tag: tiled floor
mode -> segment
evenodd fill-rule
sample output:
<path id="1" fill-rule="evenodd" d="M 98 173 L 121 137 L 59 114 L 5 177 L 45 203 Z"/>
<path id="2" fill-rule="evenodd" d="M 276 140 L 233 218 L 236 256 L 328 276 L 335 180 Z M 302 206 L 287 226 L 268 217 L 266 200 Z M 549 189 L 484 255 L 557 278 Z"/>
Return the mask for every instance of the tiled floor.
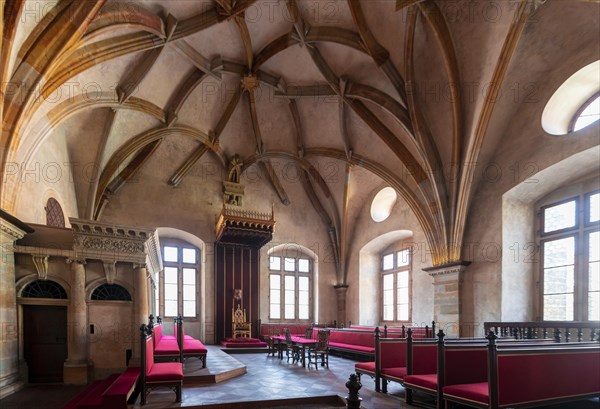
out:
<path id="1" fill-rule="evenodd" d="M 246 367 L 247 373 L 237 377 L 213 384 L 185 384 L 183 390 L 183 400 L 181 404 L 174 404 L 175 393 L 165 389 L 153 391 L 148 397 L 148 404 L 142 408 L 151 409 L 185 407 L 212 404 L 221 404 L 218 408 L 226 408 L 228 402 L 253 401 L 334 395 L 346 396 L 348 392 L 345 384 L 350 374 L 354 372 L 354 361 L 334 356 L 330 357 L 329 369 L 320 366 L 303 368 L 300 364 L 294 364 L 272 357 L 268 357 L 266 353 L 225 355 L 215 346 L 209 346 L 207 369 L 202 369 L 192 361 L 186 365 L 186 370 L 197 376 L 207 375 L 217 376 L 231 368 Z M 28 387 L 0 401 L 0 409 L 59 409 L 73 396 L 84 388 L 58 385 L 41 385 Z M 362 406 L 367 409 L 388 409 L 409 408 L 404 402 L 404 390 L 399 384 L 390 383 L 388 394 L 374 392 L 374 381 L 370 378 L 363 375 L 360 394 L 363 399 Z M 552 409 L 600 409 L 600 401 L 596 400 L 573 404 L 564 404 L 552 407 Z M 276 407 L 282 409 L 302 408 L 321 409 L 330 408 L 330 405 L 310 405 L 284 404 Z M 140 409 L 139 399 L 134 408 Z M 262 407 L 257 403 L 252 409 Z"/>

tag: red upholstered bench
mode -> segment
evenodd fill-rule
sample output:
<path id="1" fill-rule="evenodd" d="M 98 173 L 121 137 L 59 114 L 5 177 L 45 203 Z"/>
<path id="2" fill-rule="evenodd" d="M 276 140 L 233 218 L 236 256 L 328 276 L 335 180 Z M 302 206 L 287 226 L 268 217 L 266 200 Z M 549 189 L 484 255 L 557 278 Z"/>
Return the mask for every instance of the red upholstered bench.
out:
<path id="1" fill-rule="evenodd" d="M 412 391 L 416 390 L 431 394 L 438 395 L 437 381 L 438 365 L 438 348 L 443 348 L 443 332 L 439 331 L 442 335 L 437 341 L 430 339 L 419 339 L 413 340 L 411 336 L 407 340 L 407 372 L 404 378 L 404 385 L 406 389 L 405 397 L 408 404 L 412 404 Z"/>
<path id="2" fill-rule="evenodd" d="M 479 374 L 471 373 L 458 369 L 455 364 L 446 360 L 444 368 L 444 385 L 442 389 L 443 399 L 479 408 L 528 407 L 568 402 L 587 398 L 600 396 L 600 345 L 588 343 L 551 344 L 503 343 L 496 345 L 495 337 L 490 334 L 488 346 L 484 349 L 484 365 L 479 361 Z M 485 367 L 487 373 L 483 373 L 481 366 Z"/>
<path id="3" fill-rule="evenodd" d="M 387 383 L 392 381 L 403 384 L 407 371 L 407 340 L 398 338 L 383 338 L 379 340 L 378 352 L 376 355 L 376 360 L 379 376 L 383 382 L 382 387 L 382 392 L 387 393 Z"/>
<path id="4" fill-rule="evenodd" d="M 329 349 L 340 352 L 349 352 L 355 354 L 365 355 L 368 357 L 374 358 L 375 352 L 375 337 L 373 331 L 345 330 L 336 330 L 332 329 L 330 332 Z M 313 332 L 313 339 L 316 335 L 316 328 Z"/>
<path id="5" fill-rule="evenodd" d="M 208 351 L 201 341 L 190 336 L 186 336 L 184 332 L 183 318 L 180 316 L 175 318 L 175 329 L 179 345 L 182 345 L 181 352 L 184 359 L 187 357 L 198 357 L 202 362 L 204 368 L 206 368 L 206 356 Z"/>
<path id="6" fill-rule="evenodd" d="M 140 372 L 140 368 L 129 368 L 123 373 L 116 373 L 111 375 L 105 379 L 96 381 L 66 404 L 62 409 L 81 409 L 85 408 L 106 409 L 126 409 L 128 406 L 128 400 L 134 391 Z"/>
<path id="7" fill-rule="evenodd" d="M 147 395 L 151 389 L 158 387 L 165 387 L 174 388 L 176 395 L 176 402 L 181 402 L 181 395 L 183 376 L 183 366 L 181 362 L 176 362 L 154 363 L 154 346 L 152 336 L 152 328 L 143 324 L 140 329 L 141 335 L 141 374 L 140 378 L 141 390 L 141 404 L 145 405 Z"/>

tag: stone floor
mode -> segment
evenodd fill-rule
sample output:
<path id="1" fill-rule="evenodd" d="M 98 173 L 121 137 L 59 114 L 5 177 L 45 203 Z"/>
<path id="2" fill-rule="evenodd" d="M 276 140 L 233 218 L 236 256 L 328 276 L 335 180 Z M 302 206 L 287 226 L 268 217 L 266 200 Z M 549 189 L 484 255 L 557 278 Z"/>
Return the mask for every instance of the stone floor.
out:
<path id="1" fill-rule="evenodd" d="M 272 357 L 268 357 L 266 353 L 254 354 L 238 354 L 227 357 L 219 358 L 222 353 L 216 346 L 209 346 L 207 369 L 198 369 L 193 362 L 185 369 L 198 377 L 204 374 L 217 375 L 230 367 L 236 370 L 245 366 L 246 374 L 215 383 L 185 384 L 183 390 L 183 400 L 181 404 L 174 404 L 174 393 L 165 389 L 152 391 L 148 396 L 148 404 L 142 408 L 151 409 L 182 407 L 195 407 L 208 404 L 212 408 L 235 408 L 227 403 L 253 401 L 257 404 L 244 405 L 244 408 L 258 408 L 266 406 L 257 401 L 293 398 L 318 397 L 337 395 L 344 397 L 348 394 L 345 384 L 354 368 L 354 361 L 334 356 L 330 357 L 329 368 L 319 366 L 305 367 Z M 73 396 L 83 389 L 83 387 L 56 385 L 32 385 L 0 401 L 0 409 L 59 409 Z M 388 394 L 374 392 L 374 381 L 367 376 L 363 376 L 360 394 L 363 399 L 362 407 L 366 409 L 387 409 L 409 408 L 404 402 L 404 390 L 399 384 L 390 383 Z M 600 403 L 597 399 L 574 404 L 564 404 L 546 408 L 546 409 L 600 409 Z M 278 404 L 269 408 L 295 408 L 326 409 L 340 406 L 314 403 L 302 404 L 301 403 Z M 135 408 L 142 409 L 138 399 Z M 424 394 L 415 397 L 427 398 Z M 430 399 L 426 403 L 434 403 Z"/>

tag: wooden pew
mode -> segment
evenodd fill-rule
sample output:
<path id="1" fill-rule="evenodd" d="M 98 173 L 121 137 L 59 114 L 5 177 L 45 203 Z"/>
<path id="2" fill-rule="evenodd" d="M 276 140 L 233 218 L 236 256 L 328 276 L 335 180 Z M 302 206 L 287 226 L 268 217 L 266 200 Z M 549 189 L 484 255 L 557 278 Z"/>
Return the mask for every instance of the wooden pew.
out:
<path id="1" fill-rule="evenodd" d="M 176 402 L 181 402 L 183 374 L 183 367 L 181 362 L 176 362 L 154 363 L 154 345 L 152 333 L 153 327 L 143 324 L 140 328 L 141 354 L 141 371 L 140 376 L 141 404 L 145 406 L 147 395 L 152 389 L 159 387 L 166 387 L 174 389 L 176 394 Z"/>
<path id="2" fill-rule="evenodd" d="M 182 356 L 176 336 L 163 335 L 162 321 L 159 316 L 155 325 L 153 319 L 155 318 L 150 314 L 148 326 L 152 329 L 152 333 L 154 353 L 155 360 L 159 361 L 177 361 L 182 362 Z"/>
<path id="3" fill-rule="evenodd" d="M 448 360 L 449 355 L 446 351 L 441 388 L 443 400 L 459 403 L 478 408 L 530 407 L 560 403 L 600 396 L 600 343 L 585 343 L 557 344 L 539 343 L 511 343 L 497 344 L 494 332 L 490 331 L 486 348 L 477 348 L 477 363 L 472 363 L 474 354 L 469 360 L 471 368 L 464 368 L 465 356 L 461 356 L 462 367 Z M 481 362 L 483 350 L 485 354 L 485 362 Z"/>
<path id="4" fill-rule="evenodd" d="M 175 318 L 175 331 L 177 334 L 177 338 L 181 351 L 182 358 L 184 359 L 187 357 L 198 357 L 202 362 L 203 368 L 206 368 L 206 358 L 208 350 L 198 339 L 188 336 L 184 334 L 183 319 L 182 315 Z"/>

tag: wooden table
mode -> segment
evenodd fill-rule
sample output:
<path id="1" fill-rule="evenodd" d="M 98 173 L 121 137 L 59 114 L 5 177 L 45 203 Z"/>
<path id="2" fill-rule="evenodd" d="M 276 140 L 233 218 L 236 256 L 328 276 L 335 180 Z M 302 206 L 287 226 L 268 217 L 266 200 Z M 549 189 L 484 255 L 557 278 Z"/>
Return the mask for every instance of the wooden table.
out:
<path id="1" fill-rule="evenodd" d="M 306 347 L 314 346 L 318 341 L 315 339 L 309 339 L 302 337 L 297 337 L 293 336 L 291 339 L 292 343 L 301 347 L 302 353 L 301 359 L 302 361 L 302 366 L 306 368 Z M 272 336 L 273 340 L 278 342 L 277 351 L 278 349 L 278 358 L 283 360 L 283 355 L 281 345 L 282 343 L 286 343 L 286 336 L 278 335 L 276 336 Z"/>

